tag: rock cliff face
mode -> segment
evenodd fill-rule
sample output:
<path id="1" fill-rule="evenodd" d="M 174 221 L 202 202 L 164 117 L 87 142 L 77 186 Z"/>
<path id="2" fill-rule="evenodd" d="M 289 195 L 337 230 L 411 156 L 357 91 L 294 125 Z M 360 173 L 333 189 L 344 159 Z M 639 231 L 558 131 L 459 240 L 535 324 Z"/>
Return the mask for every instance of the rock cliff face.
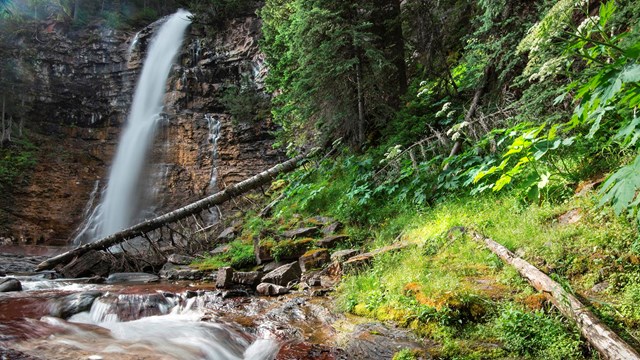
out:
<path id="1" fill-rule="evenodd" d="M 55 29 L 56 24 L 42 27 L 38 43 L 24 45 L 37 47 L 35 79 L 36 89 L 28 98 L 32 109 L 28 120 L 29 136 L 38 147 L 37 165 L 22 184 L 16 184 L 12 193 L 0 196 L 0 238 L 11 239 L 15 242 L 59 244 L 67 243 L 88 212 L 99 200 L 127 113 L 147 46 L 157 23 L 145 28 L 136 36 L 96 26 L 81 34 Z M 159 213 L 185 205 L 215 191 L 227 184 L 235 183 L 282 160 L 284 155 L 272 149 L 274 127 L 268 120 L 254 121 L 245 123 L 234 121 L 221 102 L 223 91 L 230 84 L 239 84 L 242 77 L 249 78 L 261 90 L 264 70 L 257 43 L 260 26 L 257 17 L 249 15 L 232 20 L 226 29 L 206 38 L 192 29 L 186 37 L 184 48 L 171 73 L 165 98 L 165 108 L 147 173 L 154 185 L 145 190 L 154 198 L 154 212 Z M 216 158 L 214 158 L 214 131 L 217 121 L 220 125 Z M 217 184 L 211 182 L 211 174 L 217 174 Z"/>

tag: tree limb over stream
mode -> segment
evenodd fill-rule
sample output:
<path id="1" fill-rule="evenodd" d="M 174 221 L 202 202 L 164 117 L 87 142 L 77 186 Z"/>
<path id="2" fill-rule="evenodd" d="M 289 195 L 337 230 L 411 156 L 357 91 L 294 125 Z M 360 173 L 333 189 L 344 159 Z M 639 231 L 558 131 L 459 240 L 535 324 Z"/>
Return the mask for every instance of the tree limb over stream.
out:
<path id="1" fill-rule="evenodd" d="M 92 250 L 105 250 L 112 246 L 137 237 L 166 225 L 188 217 L 215 206 L 272 181 L 276 177 L 280 174 L 292 171 L 302 164 L 304 160 L 313 155 L 316 151 L 312 151 L 308 154 L 301 154 L 289 160 L 236 184 L 232 185 L 217 193 L 183 207 L 149 220 L 137 224 L 91 243 L 83 245 L 71 250 L 53 257 L 41 263 L 36 267 L 36 271 L 52 269 L 58 264 L 67 263 L 75 258 Z"/>

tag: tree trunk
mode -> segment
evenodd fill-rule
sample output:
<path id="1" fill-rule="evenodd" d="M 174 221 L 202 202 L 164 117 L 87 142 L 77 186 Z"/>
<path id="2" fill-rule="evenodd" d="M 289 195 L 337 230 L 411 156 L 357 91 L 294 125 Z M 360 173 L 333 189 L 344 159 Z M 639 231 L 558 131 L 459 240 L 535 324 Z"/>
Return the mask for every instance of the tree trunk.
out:
<path id="1" fill-rule="evenodd" d="M 2 107 L 1 126 L 1 130 L 0 145 L 2 145 L 4 143 L 5 139 L 5 134 L 6 136 L 5 129 L 5 110 L 6 96 L 7 95 L 3 94 L 2 101 Z"/>
<path id="2" fill-rule="evenodd" d="M 478 108 L 479 104 L 481 98 L 484 93 L 487 82 L 490 75 L 493 71 L 493 62 L 490 62 L 485 69 L 482 81 L 476 90 L 470 106 L 466 114 L 465 115 L 464 122 L 471 122 Z M 463 136 L 460 136 L 455 142 L 453 146 L 447 159 L 450 159 L 461 151 L 464 138 Z M 446 163 L 443 169 L 445 172 L 449 167 L 449 163 Z"/>
<path id="3" fill-rule="evenodd" d="M 622 339 L 602 322 L 574 296 L 562 288 L 560 284 L 554 281 L 544 273 L 500 244 L 476 232 L 472 232 L 471 236 L 477 241 L 482 243 L 503 260 L 514 267 L 532 286 L 546 295 L 562 314 L 574 321 L 587 341 L 606 359 L 614 360 L 629 360 L 640 359 L 640 355 Z"/>
<path id="4" fill-rule="evenodd" d="M 67 263 L 77 257 L 91 250 L 102 250 L 107 249 L 112 246 L 137 237 L 171 223 L 175 222 L 224 202 L 267 183 L 271 181 L 279 174 L 289 172 L 297 168 L 308 155 L 300 155 L 283 163 L 277 165 L 267 170 L 241 182 L 226 188 L 222 191 L 178 209 L 157 217 L 132 226 L 128 228 L 101 239 L 95 242 L 83 245 L 69 251 L 53 257 L 41 263 L 37 267 L 37 271 L 51 269 L 61 263 Z"/>
<path id="5" fill-rule="evenodd" d="M 359 149 L 364 145 L 365 135 L 364 137 L 365 130 L 364 99 L 362 85 L 362 69 L 361 60 L 359 56 L 359 60 L 356 66 L 356 72 L 357 92 L 358 114 L 357 132 L 356 137 L 357 144 Z"/>

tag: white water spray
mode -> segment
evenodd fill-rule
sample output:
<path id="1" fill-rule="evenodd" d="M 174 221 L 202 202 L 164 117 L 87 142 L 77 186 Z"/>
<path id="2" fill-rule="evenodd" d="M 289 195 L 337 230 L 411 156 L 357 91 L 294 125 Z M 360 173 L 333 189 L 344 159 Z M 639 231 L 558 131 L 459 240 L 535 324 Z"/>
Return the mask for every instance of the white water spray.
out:
<path id="1" fill-rule="evenodd" d="M 180 10 L 168 18 L 166 22 L 161 26 L 151 42 L 136 89 L 131 109 L 109 176 L 109 180 L 101 202 L 94 210 L 74 241 L 78 243 L 91 242 L 132 225 L 139 215 L 139 202 L 143 184 L 140 178 L 156 132 L 156 126 L 162 110 L 166 84 L 174 59 L 181 47 L 184 33 L 190 22 L 190 12 Z"/>

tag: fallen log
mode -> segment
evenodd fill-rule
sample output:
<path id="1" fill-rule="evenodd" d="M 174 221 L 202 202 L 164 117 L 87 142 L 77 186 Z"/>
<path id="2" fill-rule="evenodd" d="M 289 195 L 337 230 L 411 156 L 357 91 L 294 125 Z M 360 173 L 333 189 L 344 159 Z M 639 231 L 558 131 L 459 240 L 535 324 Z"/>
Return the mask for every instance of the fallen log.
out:
<path id="1" fill-rule="evenodd" d="M 471 232 L 471 236 L 477 241 L 482 243 L 507 263 L 511 265 L 536 289 L 544 293 L 563 315 L 575 321 L 581 333 L 586 339 L 605 359 L 616 360 L 629 360 L 640 359 L 638 352 L 629 345 L 606 325 L 601 321 L 584 305 L 573 295 L 567 291 L 558 283 L 544 273 L 497 242 L 476 232 Z"/>
<path id="2" fill-rule="evenodd" d="M 91 243 L 85 244 L 66 252 L 53 257 L 41 263 L 36 267 L 36 271 L 46 270 L 51 269 L 59 264 L 71 261 L 75 258 L 91 250 L 105 250 L 112 246 L 137 237 L 166 225 L 182 219 L 222 203 L 244 193 L 254 189 L 271 181 L 280 174 L 292 171 L 300 165 L 302 161 L 312 155 L 299 155 L 291 159 L 232 186 L 228 186 L 223 190 L 205 198 L 173 211 L 137 224 Z"/>

